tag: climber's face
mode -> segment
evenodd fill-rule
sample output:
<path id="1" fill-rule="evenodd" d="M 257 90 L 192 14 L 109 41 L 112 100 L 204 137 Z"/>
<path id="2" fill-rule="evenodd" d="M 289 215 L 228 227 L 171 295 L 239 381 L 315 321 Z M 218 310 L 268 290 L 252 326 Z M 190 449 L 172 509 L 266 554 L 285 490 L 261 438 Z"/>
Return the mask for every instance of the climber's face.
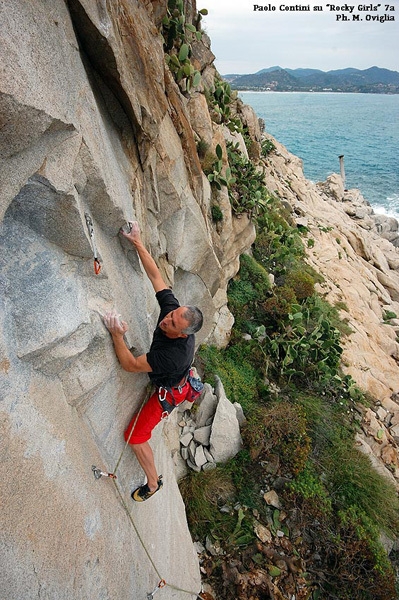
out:
<path id="1" fill-rule="evenodd" d="M 183 337 L 187 337 L 187 334 L 183 333 L 183 330 L 189 327 L 189 322 L 183 316 L 187 309 L 183 306 L 176 309 L 167 314 L 164 318 L 159 324 L 160 329 L 162 330 L 167 337 L 174 338 Z"/>

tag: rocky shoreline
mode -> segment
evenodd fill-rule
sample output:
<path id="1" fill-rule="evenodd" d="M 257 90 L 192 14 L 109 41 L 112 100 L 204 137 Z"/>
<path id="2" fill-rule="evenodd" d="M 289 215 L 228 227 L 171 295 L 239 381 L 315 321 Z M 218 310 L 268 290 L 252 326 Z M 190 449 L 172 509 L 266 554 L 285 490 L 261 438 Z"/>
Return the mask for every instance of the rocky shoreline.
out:
<path id="1" fill-rule="evenodd" d="M 344 349 L 342 360 L 344 373 L 351 375 L 360 388 L 375 400 L 375 405 L 365 411 L 361 409 L 361 432 L 357 438 L 359 448 L 369 455 L 375 467 L 394 483 L 399 491 L 399 439 L 398 435 L 399 411 L 399 248 L 398 220 L 388 216 L 375 214 L 369 203 L 357 189 L 345 190 L 340 175 L 332 174 L 326 181 L 314 184 L 304 178 L 301 160 L 290 153 L 272 137 L 265 134 L 276 145 L 276 151 L 266 158 L 266 182 L 270 190 L 275 190 L 290 208 L 292 217 L 297 225 L 307 230 L 308 247 L 307 252 L 308 262 L 323 276 L 324 282 L 318 285 L 318 291 L 333 305 L 339 305 L 341 317 L 346 320 L 353 333 L 342 340 Z"/>

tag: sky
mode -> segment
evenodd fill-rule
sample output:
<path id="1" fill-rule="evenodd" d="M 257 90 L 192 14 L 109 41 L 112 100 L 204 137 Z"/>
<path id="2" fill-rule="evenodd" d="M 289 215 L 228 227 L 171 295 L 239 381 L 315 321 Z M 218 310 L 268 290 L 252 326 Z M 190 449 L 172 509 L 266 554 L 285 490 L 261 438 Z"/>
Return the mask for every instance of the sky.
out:
<path id="1" fill-rule="evenodd" d="M 294 69 L 299 68 L 312 68 L 326 71 L 350 67 L 364 69 L 374 66 L 399 71 L 399 0 L 387 0 L 387 3 L 359 4 L 354 0 L 347 3 L 338 0 L 334 5 L 331 0 L 301 1 L 288 0 L 284 3 L 278 0 L 267 3 L 263 0 L 257 5 L 247 0 L 197 0 L 197 9 L 206 8 L 209 14 L 203 18 L 202 24 L 211 39 L 211 48 L 216 57 L 215 64 L 221 75 L 253 73 L 272 66 Z M 283 7 L 308 7 L 310 11 L 287 10 Z M 270 10 L 254 10 L 254 6 L 268 7 Z M 381 23 L 384 14 L 394 18 Z M 314 6 L 322 7 L 322 11 L 313 11 Z M 338 11 L 330 9 L 338 6 Z"/>

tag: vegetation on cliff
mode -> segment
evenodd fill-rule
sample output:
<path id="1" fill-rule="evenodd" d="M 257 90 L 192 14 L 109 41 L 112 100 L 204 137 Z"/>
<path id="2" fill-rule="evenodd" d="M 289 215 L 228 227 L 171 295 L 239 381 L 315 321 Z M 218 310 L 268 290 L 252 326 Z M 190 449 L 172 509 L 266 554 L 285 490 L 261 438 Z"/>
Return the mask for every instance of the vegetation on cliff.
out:
<path id="1" fill-rule="evenodd" d="M 191 474 L 181 485 L 194 538 L 221 547 L 219 556 L 208 555 L 204 569 L 217 589 L 218 598 L 282 597 L 311 598 L 356 598 L 389 600 L 396 597 L 394 572 L 379 539 L 380 530 L 394 537 L 399 531 L 397 495 L 394 488 L 374 470 L 368 458 L 358 451 L 353 440 L 358 427 L 358 403 L 367 402 L 351 379 L 340 372 L 340 326 L 345 331 L 347 327 L 339 322 L 338 312 L 315 293 L 312 285 L 316 278 L 298 256 L 300 245 L 299 234 L 286 223 L 284 233 L 275 229 L 275 218 L 282 225 L 281 214 L 272 210 L 258 219 L 259 233 L 252 256 L 243 255 L 239 274 L 229 285 L 229 302 L 236 319 L 229 346 L 224 350 L 203 346 L 200 356 L 206 379 L 211 382 L 214 372 L 222 378 L 228 397 L 242 405 L 247 419 L 244 435 L 245 449 L 227 465 L 211 473 Z M 267 505 L 263 495 L 270 490 L 278 490 L 279 507 Z M 271 264 L 279 282 L 272 290 L 263 263 Z M 280 238 L 274 246 L 279 255 L 272 258 L 263 238 Z M 260 588 L 269 594 L 252 596 L 259 583 L 259 569 L 263 571 Z M 260 525 L 268 531 L 263 543 L 255 533 Z M 294 252 L 288 252 L 285 242 L 295 237 Z M 272 596 L 270 592 L 275 587 L 289 596 Z"/>
<path id="2" fill-rule="evenodd" d="M 167 13 L 163 19 L 162 24 L 162 33 L 164 41 L 164 47 L 166 62 L 182 92 L 190 92 L 192 88 L 197 87 L 201 80 L 201 74 L 199 70 L 194 67 L 191 60 L 192 50 L 192 42 L 201 40 L 202 34 L 199 27 L 202 16 L 207 14 L 206 8 L 198 11 L 196 25 L 189 22 L 186 18 L 183 0 L 168 0 Z"/>
<path id="3" fill-rule="evenodd" d="M 221 189 L 226 186 L 234 215 L 250 214 L 256 223 L 257 235 L 251 254 L 242 255 L 240 273 L 229 283 L 229 306 L 236 319 L 230 342 L 223 351 L 210 346 L 201 348 L 199 363 L 206 379 L 211 383 L 214 373 L 221 377 L 228 397 L 242 405 L 248 422 L 243 430 L 244 448 L 233 460 L 211 472 L 192 473 L 180 483 L 193 536 L 206 546 L 201 568 L 221 599 L 276 598 L 370 599 L 391 600 L 396 597 L 394 570 L 380 540 L 381 531 L 394 538 L 399 533 L 398 502 L 394 487 L 374 470 L 368 458 L 356 449 L 355 440 L 363 405 L 370 401 L 340 369 L 342 335 L 350 335 L 350 328 L 339 317 L 339 307 L 330 306 L 314 289 L 321 278 L 305 261 L 306 228 L 301 231 L 290 221 L 290 214 L 277 197 L 265 188 L 262 172 L 268 166 L 262 158 L 274 150 L 269 144 L 257 154 L 252 145 L 257 143 L 237 120 L 232 101 L 221 111 L 225 122 L 234 117 L 234 128 L 245 136 L 249 159 L 241 153 L 237 144 L 227 143 L 228 166 L 222 162 L 222 148 L 216 152 L 218 178 L 207 175 L 214 188 L 215 203 Z M 224 97 L 232 97 L 224 84 Z"/>

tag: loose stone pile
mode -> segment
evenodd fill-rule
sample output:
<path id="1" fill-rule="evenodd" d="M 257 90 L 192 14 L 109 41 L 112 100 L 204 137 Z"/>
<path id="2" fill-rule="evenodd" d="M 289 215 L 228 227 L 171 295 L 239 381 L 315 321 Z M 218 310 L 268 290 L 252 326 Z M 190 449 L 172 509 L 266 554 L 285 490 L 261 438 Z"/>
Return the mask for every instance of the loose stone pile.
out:
<path id="1" fill-rule="evenodd" d="M 181 428 L 180 439 L 180 452 L 188 467 L 197 472 L 214 469 L 217 463 L 223 463 L 235 456 L 242 446 L 242 441 L 240 433 L 240 426 L 246 421 L 241 406 L 237 403 L 231 403 L 227 398 L 221 381 L 217 376 L 215 388 L 205 382 L 204 391 L 197 403 L 197 411 L 191 411 L 185 410 L 179 423 Z"/>
<path id="2" fill-rule="evenodd" d="M 364 407 L 359 407 L 361 430 L 364 435 L 357 434 L 356 439 L 359 449 L 368 455 L 375 468 L 391 480 L 395 486 L 399 491 L 399 457 L 398 453 L 399 441 L 399 424 L 398 395 L 394 393 L 390 399 L 386 398 L 365 409 Z"/>

